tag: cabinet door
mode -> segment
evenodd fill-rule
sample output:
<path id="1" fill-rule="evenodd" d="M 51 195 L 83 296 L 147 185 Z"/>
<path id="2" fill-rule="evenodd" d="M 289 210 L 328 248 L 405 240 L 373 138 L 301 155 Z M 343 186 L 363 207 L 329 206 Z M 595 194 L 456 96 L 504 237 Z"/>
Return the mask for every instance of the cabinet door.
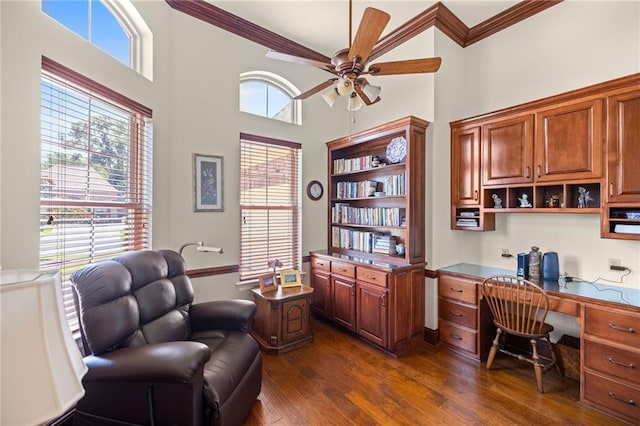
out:
<path id="1" fill-rule="evenodd" d="M 576 180 L 577 179 L 596 179 L 602 177 L 603 121 L 602 100 L 596 99 L 541 111 L 537 113 L 535 150 L 535 180 L 539 182 Z"/>
<path id="2" fill-rule="evenodd" d="M 609 203 L 626 202 L 640 202 L 640 168 L 637 163 L 640 158 L 640 89 L 632 92 L 613 96 L 608 98 L 608 144 L 607 199 Z"/>
<path id="3" fill-rule="evenodd" d="M 483 185 L 496 185 L 522 183 L 529 183 L 533 181 L 533 155 L 534 125 L 533 115 L 526 115 L 488 123 L 482 126 L 482 139 Z"/>
<path id="4" fill-rule="evenodd" d="M 388 337 L 388 301 L 389 291 L 383 288 L 369 285 L 358 282 L 356 286 L 357 290 L 357 306 L 356 310 L 357 316 L 357 333 L 372 342 L 383 347 L 387 347 Z"/>
<path id="5" fill-rule="evenodd" d="M 349 280 L 338 277 L 332 277 L 333 290 L 332 297 L 333 319 L 345 327 L 352 331 L 355 331 L 355 283 L 353 280 Z"/>
<path id="6" fill-rule="evenodd" d="M 314 311 L 326 317 L 331 318 L 331 283 L 330 275 L 318 272 L 317 270 L 313 270 L 311 277 L 311 285 L 314 289 L 312 296 L 312 303 Z"/>
<path id="7" fill-rule="evenodd" d="M 308 319 L 308 312 L 309 310 L 307 298 L 305 297 L 284 302 L 282 306 L 282 343 L 298 340 L 308 335 L 309 324 Z"/>
<path id="8" fill-rule="evenodd" d="M 462 206 L 480 206 L 480 126 L 474 127 L 452 128 L 451 155 L 451 169 L 452 201 L 453 205 Z"/>

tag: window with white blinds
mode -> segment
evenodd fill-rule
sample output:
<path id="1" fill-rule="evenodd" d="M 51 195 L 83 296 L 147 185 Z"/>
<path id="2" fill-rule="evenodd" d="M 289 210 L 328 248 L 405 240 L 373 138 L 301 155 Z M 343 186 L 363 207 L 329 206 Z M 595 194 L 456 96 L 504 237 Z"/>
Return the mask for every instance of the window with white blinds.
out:
<path id="1" fill-rule="evenodd" d="M 278 259 L 283 263 L 282 269 L 301 269 L 301 144 L 283 141 L 253 135 L 241 134 L 240 147 L 240 279 L 249 279 L 273 271 L 267 266 L 269 260 Z"/>
<path id="2" fill-rule="evenodd" d="M 50 60 L 43 58 L 41 85 L 41 116 L 40 269 L 45 270 L 59 270 L 63 278 L 63 293 L 67 318 L 72 331 L 78 328 L 69 279 L 72 272 L 90 263 L 106 259 L 128 251 L 151 248 L 152 143 L 151 110 Z"/>

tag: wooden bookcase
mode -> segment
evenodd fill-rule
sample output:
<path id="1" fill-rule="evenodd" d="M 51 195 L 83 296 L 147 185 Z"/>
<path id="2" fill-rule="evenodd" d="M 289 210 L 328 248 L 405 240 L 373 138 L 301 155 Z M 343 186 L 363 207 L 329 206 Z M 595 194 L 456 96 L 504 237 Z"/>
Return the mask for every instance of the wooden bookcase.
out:
<path id="1" fill-rule="evenodd" d="M 428 122 L 411 116 L 360 133 L 328 142 L 328 193 L 329 197 L 328 220 L 328 240 L 331 253 L 353 255 L 397 263 L 414 263 L 425 262 L 425 206 L 424 202 L 425 184 L 425 133 Z M 405 253 L 378 253 L 374 250 L 377 238 L 395 238 L 396 244 L 405 244 Z M 391 142 L 403 137 L 406 142 L 406 155 L 394 164 L 387 157 L 387 150 Z M 374 168 L 371 163 L 373 157 L 378 157 L 381 164 Z M 369 194 L 368 188 L 377 195 Z"/>
<path id="2" fill-rule="evenodd" d="M 424 287 L 425 245 L 425 133 L 428 122 L 410 116 L 363 132 L 328 142 L 328 249 L 311 253 L 312 311 L 396 356 L 408 352 L 423 342 L 425 292 Z M 405 250 L 399 253 L 388 243 L 391 238 L 398 244 L 404 244 Z M 390 149 L 400 143 L 405 149 Z M 374 156 L 381 163 L 375 165 Z"/>

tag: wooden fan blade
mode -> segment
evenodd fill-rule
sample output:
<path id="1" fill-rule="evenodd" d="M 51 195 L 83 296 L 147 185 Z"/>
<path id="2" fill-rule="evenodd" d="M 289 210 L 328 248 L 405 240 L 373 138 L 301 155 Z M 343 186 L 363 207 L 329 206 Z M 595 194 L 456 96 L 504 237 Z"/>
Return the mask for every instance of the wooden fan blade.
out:
<path id="1" fill-rule="evenodd" d="M 319 61 L 303 57 L 279 52 L 271 50 L 265 55 L 269 58 L 283 61 L 293 63 L 315 67 L 332 72 L 333 72 L 335 68 L 332 64 Z"/>
<path id="2" fill-rule="evenodd" d="M 369 74 L 378 76 L 383 75 L 412 74 L 413 73 L 430 73 L 435 72 L 439 69 L 441 62 L 441 57 L 435 57 L 433 58 L 428 58 L 390 62 L 386 62 L 371 64 L 368 71 Z"/>
<path id="3" fill-rule="evenodd" d="M 371 7 L 366 8 L 359 26 L 355 37 L 348 54 L 348 59 L 353 60 L 356 56 L 360 58 L 359 63 L 365 64 L 372 50 L 390 19 L 390 15 L 380 10 Z"/>
<path id="4" fill-rule="evenodd" d="M 294 99 L 297 100 L 305 99 L 315 94 L 336 83 L 339 80 L 336 78 L 332 78 L 310 89 L 295 97 Z"/>

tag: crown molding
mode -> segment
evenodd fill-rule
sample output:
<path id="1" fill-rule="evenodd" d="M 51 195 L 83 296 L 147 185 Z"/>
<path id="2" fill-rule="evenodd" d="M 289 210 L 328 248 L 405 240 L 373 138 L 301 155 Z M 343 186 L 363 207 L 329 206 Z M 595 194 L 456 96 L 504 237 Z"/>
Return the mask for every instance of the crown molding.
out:
<path id="1" fill-rule="evenodd" d="M 500 13 L 470 28 L 440 1 L 436 3 L 378 41 L 369 58 L 370 61 L 382 55 L 433 26 L 437 28 L 463 48 L 475 43 L 547 9 L 564 0 L 524 0 Z M 165 0 L 172 8 L 249 40 L 279 52 L 323 62 L 330 63 L 330 58 L 244 19 L 230 13 L 203 0 Z"/>

